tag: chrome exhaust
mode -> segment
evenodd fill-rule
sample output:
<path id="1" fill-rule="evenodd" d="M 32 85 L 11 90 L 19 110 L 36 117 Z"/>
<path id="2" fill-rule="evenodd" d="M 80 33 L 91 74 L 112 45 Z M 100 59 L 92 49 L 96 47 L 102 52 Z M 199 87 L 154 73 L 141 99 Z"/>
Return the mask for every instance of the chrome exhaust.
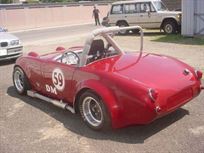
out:
<path id="1" fill-rule="evenodd" d="M 75 112 L 74 108 L 70 106 L 66 103 L 65 103 L 61 100 L 62 101 L 58 101 L 42 95 L 37 93 L 37 92 L 29 90 L 27 91 L 27 95 L 31 97 L 40 99 L 52 104 L 60 108 L 68 110 L 73 113 L 75 113 Z"/>

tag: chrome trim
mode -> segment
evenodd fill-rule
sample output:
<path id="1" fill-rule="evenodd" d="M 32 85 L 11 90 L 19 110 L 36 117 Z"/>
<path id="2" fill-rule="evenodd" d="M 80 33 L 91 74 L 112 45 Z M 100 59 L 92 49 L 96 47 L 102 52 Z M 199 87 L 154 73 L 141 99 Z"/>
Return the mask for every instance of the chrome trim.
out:
<path id="1" fill-rule="evenodd" d="M 197 71 L 199 70 L 195 70 L 194 73 L 195 71 L 195 75 L 198 80 L 198 78 Z"/>
<path id="2" fill-rule="evenodd" d="M 183 69 L 185 70 L 183 71 L 184 75 L 187 75 L 191 72 L 187 69 Z"/>
<path id="3" fill-rule="evenodd" d="M 148 94 L 152 101 L 155 102 L 156 100 L 152 95 L 152 91 L 155 91 L 151 88 L 148 89 Z"/>
<path id="4" fill-rule="evenodd" d="M 160 106 L 156 106 L 155 110 L 157 114 L 158 113 L 162 110 L 161 109 Z"/>

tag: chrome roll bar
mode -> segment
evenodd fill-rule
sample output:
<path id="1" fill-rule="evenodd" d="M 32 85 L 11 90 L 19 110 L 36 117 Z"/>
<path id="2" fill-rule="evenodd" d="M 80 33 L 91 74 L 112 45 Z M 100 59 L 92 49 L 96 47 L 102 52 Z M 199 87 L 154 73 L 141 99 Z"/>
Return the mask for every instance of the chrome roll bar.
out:
<path id="1" fill-rule="evenodd" d="M 79 65 L 80 67 L 85 65 L 88 58 L 88 54 L 92 43 L 95 37 L 99 35 L 100 35 L 107 39 L 107 40 L 111 42 L 111 44 L 115 46 L 118 50 L 120 52 L 123 54 L 125 54 L 120 48 L 118 44 L 111 38 L 109 34 L 114 33 L 116 33 L 120 31 L 127 30 L 139 29 L 140 31 L 140 54 L 142 53 L 143 49 L 143 34 L 144 36 L 142 28 L 139 26 L 133 26 L 123 27 L 113 26 L 115 27 L 110 27 L 97 29 L 93 31 L 92 32 L 88 38 L 86 40 L 82 54 L 81 59 Z"/>

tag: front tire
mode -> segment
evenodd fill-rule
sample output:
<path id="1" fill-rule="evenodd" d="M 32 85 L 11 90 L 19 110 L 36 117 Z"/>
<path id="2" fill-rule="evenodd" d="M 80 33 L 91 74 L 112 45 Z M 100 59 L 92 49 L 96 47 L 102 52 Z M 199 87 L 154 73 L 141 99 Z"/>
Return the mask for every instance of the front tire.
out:
<path id="1" fill-rule="evenodd" d="M 174 21 L 168 20 L 170 21 L 165 21 L 164 26 L 163 24 L 163 29 L 166 34 L 175 34 L 176 32 L 176 23 Z"/>
<path id="2" fill-rule="evenodd" d="M 13 75 L 13 83 L 16 90 L 20 95 L 25 95 L 30 88 L 30 85 L 28 81 L 27 77 L 24 72 L 21 68 L 17 66 L 17 67 L 14 68 Z"/>
<path id="3" fill-rule="evenodd" d="M 85 123 L 91 128 L 95 130 L 102 130 L 109 129 L 110 127 L 110 118 L 106 107 L 102 99 L 97 95 L 93 92 L 89 91 L 87 91 L 81 95 L 79 101 L 79 108 L 81 116 Z"/>

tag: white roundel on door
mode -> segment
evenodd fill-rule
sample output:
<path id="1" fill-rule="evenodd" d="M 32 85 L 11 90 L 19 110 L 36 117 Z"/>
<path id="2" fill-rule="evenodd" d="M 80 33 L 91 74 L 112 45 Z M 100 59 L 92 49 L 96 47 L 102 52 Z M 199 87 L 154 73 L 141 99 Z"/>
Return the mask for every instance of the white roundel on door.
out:
<path id="1" fill-rule="evenodd" d="M 62 69 L 56 68 L 55 68 L 52 73 L 52 81 L 57 90 L 62 91 L 64 90 L 65 84 L 65 79 L 62 71 L 60 70 Z"/>

